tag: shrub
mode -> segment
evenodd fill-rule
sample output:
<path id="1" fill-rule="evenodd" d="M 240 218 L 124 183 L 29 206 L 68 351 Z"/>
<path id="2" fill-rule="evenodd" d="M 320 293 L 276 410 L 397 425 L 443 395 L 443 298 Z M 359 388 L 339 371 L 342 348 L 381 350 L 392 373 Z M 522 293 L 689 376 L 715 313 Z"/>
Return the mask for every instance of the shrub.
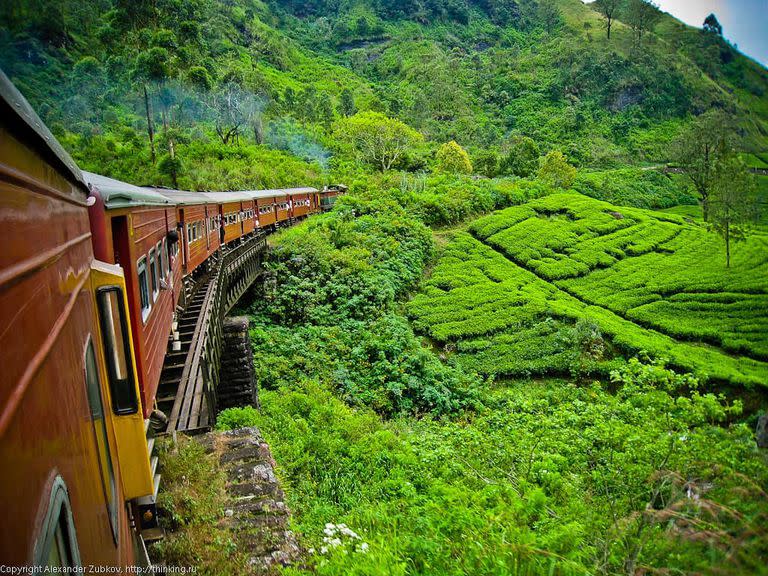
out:
<path id="1" fill-rule="evenodd" d="M 194 86 L 201 90 L 206 91 L 210 90 L 213 84 L 213 82 L 207 69 L 202 66 L 194 66 L 189 69 L 187 76 L 188 81 Z"/>
<path id="2" fill-rule="evenodd" d="M 521 137 L 517 136 L 510 139 L 505 146 L 505 152 L 500 162 L 500 169 L 502 173 L 514 175 L 520 177 L 527 177 L 532 175 L 536 171 L 538 164 L 540 151 L 534 140 L 528 137 Z"/>
<path id="3" fill-rule="evenodd" d="M 538 178 L 553 187 L 567 189 L 573 184 L 576 176 L 576 168 L 569 164 L 562 152 L 556 150 L 548 153 L 542 160 L 538 172 Z"/>
<path id="4" fill-rule="evenodd" d="M 471 162 L 468 154 L 459 144 L 454 141 L 450 141 L 442 145 L 437 152 L 435 170 L 438 172 L 457 174 L 471 174 L 473 170 Z"/>
<path id="5" fill-rule="evenodd" d="M 258 419 L 258 410 L 252 406 L 245 406 L 243 407 L 234 407 L 223 410 L 217 415 L 215 430 L 230 430 L 255 426 Z"/>

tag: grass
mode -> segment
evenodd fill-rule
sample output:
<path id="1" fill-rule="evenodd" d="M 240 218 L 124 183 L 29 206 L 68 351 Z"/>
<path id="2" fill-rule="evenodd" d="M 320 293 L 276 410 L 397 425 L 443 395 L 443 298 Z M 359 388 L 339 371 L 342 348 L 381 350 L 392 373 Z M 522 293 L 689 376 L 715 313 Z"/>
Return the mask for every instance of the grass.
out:
<path id="1" fill-rule="evenodd" d="M 615 206 L 576 194 L 556 194 L 492 214 L 473 223 L 468 232 L 459 232 L 445 248 L 423 290 L 407 306 L 416 328 L 443 346 L 456 364 L 481 373 L 507 376 L 608 372 L 619 357 L 644 352 L 667 359 L 676 367 L 718 380 L 746 386 L 765 385 L 768 373 L 768 236 L 757 234 L 737 248 L 731 270 L 725 268 L 718 237 L 676 215 Z"/>
<path id="2" fill-rule="evenodd" d="M 225 479 L 214 455 L 207 454 L 203 446 L 193 439 L 180 436 L 176 444 L 169 439 L 158 441 L 158 451 L 162 476 L 162 480 L 158 503 L 161 525 L 166 531 L 166 538 L 149 548 L 153 564 L 180 567 L 195 567 L 199 574 L 214 576 L 240 576 L 248 573 L 245 554 L 239 549 L 234 535 L 227 524 L 224 509 L 227 499 Z"/>

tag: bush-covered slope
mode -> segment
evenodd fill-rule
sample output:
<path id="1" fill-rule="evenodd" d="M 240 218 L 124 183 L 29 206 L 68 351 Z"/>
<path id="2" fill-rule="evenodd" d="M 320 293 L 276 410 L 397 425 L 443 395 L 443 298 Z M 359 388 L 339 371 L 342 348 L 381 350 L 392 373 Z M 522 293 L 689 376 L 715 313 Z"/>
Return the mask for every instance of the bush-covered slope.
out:
<path id="1" fill-rule="evenodd" d="M 455 237 L 441 257 L 423 291 L 408 304 L 417 327 L 456 354 L 458 365 L 484 373 L 510 376 L 572 372 L 607 372 L 614 364 L 614 357 L 644 352 L 671 361 L 675 366 L 723 381 L 747 385 L 764 385 L 768 378 L 768 301 L 766 236 L 757 233 L 735 251 L 732 268 L 726 269 L 720 239 L 678 216 L 620 207 L 574 194 L 555 194 L 481 218 Z"/>

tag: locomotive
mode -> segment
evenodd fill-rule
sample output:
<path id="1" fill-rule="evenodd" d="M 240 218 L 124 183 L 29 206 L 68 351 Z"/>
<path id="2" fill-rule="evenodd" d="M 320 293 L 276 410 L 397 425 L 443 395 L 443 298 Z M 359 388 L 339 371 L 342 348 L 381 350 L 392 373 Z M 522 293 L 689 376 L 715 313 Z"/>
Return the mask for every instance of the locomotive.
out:
<path id="1" fill-rule="evenodd" d="M 252 236 L 264 234 L 330 207 L 344 187 L 214 192 L 194 192 L 134 185 L 80 170 L 7 77 L 0 71 L 0 219 L 2 230 L 0 257 L 0 448 L 0 500 L 5 518 L 0 525 L 0 564 L 8 566 L 134 566 L 149 562 L 140 532 L 142 502 L 156 495 L 157 481 L 147 442 L 147 431 L 174 320 L 182 302 L 184 283 L 221 251 Z"/>

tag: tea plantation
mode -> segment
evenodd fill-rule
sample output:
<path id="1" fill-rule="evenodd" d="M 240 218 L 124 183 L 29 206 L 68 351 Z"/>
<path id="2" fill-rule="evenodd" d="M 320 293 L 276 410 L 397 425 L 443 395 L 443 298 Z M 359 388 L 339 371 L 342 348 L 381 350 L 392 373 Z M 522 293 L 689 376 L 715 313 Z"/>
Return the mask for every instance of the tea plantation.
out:
<path id="1" fill-rule="evenodd" d="M 722 241 L 697 221 L 673 214 L 616 206 L 573 193 L 552 195 L 478 219 L 465 231 L 455 233 L 422 291 L 407 306 L 418 330 L 430 336 L 457 365 L 486 374 L 509 376 L 578 373 L 607 373 L 620 358 L 643 353 L 668 360 L 674 366 L 714 380 L 748 386 L 768 384 L 768 235 L 758 231 L 734 249 L 731 267 L 726 269 Z"/>

